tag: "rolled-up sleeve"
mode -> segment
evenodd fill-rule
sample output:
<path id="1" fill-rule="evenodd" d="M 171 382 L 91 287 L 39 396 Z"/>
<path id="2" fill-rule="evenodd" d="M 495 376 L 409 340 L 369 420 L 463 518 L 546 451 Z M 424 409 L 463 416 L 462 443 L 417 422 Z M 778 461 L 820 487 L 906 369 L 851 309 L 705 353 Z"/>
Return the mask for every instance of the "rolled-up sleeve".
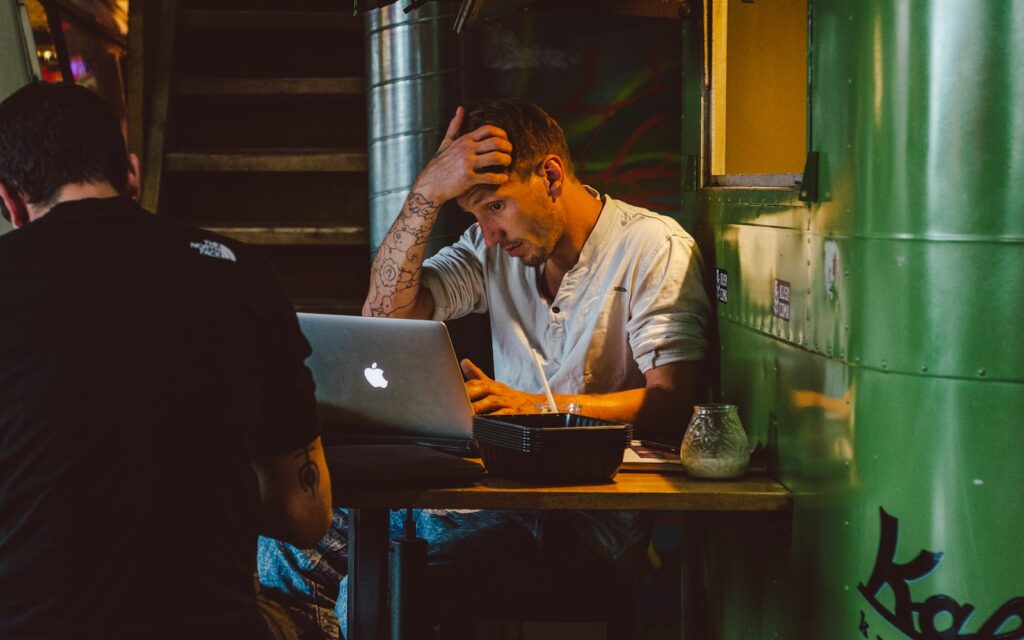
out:
<path id="1" fill-rule="evenodd" d="M 483 260 L 484 243 L 480 234 L 478 224 L 474 224 L 463 234 L 457 242 L 444 248 L 434 255 L 424 261 L 421 284 L 431 292 L 434 300 L 433 320 L 448 320 L 458 318 L 471 313 L 485 313 L 488 309 Z"/>
<path id="2" fill-rule="evenodd" d="M 703 267 L 699 251 L 691 238 L 672 234 L 651 251 L 638 269 L 630 307 L 630 318 L 626 326 L 633 357 L 641 372 L 673 362 L 703 359 L 706 348 L 705 336 L 710 320 L 710 305 L 704 288 Z"/>

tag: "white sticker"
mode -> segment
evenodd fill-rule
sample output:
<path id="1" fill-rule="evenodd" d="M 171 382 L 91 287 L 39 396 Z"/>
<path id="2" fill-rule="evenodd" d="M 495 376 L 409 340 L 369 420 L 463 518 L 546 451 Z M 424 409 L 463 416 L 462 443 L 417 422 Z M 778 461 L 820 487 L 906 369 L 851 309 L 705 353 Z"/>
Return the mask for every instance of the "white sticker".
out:
<path id="1" fill-rule="evenodd" d="M 719 302 L 724 303 L 728 303 L 728 272 L 723 269 L 716 269 L 716 295 Z"/>
<path id="2" fill-rule="evenodd" d="M 824 265 L 826 288 L 829 299 L 833 299 L 837 293 L 836 285 L 839 273 L 839 255 L 837 243 L 832 240 L 827 240 L 824 245 Z"/>
<path id="3" fill-rule="evenodd" d="M 784 320 L 789 321 L 791 317 L 791 286 L 790 282 L 777 279 L 774 281 L 773 294 L 773 311 L 775 316 Z"/>

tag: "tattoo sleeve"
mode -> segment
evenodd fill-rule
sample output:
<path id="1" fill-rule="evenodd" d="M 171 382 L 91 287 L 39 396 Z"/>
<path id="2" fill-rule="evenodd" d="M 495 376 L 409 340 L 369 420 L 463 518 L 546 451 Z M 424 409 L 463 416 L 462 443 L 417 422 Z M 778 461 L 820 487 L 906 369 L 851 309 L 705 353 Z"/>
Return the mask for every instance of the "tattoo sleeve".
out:
<path id="1" fill-rule="evenodd" d="M 311 457 L 312 448 L 308 446 L 296 454 L 296 457 L 305 457 L 298 471 L 298 481 L 300 486 L 303 490 L 315 495 L 319 486 L 320 478 L 318 467 Z"/>
<path id="2" fill-rule="evenodd" d="M 370 313 L 377 318 L 395 315 L 415 304 L 419 291 L 423 258 L 428 237 L 438 214 L 439 206 L 416 191 L 410 193 L 405 202 L 401 213 L 381 245 L 374 260 L 368 297 Z"/>

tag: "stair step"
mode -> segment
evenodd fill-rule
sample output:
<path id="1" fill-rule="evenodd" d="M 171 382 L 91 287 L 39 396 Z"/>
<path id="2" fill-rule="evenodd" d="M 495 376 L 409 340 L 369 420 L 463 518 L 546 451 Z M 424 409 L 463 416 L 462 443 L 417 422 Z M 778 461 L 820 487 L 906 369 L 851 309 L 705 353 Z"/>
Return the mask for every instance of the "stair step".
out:
<path id="1" fill-rule="evenodd" d="M 292 301 L 297 312 L 326 313 L 338 315 L 360 315 L 364 299 L 307 298 L 297 298 Z"/>
<path id="2" fill-rule="evenodd" d="M 363 19 L 344 12 L 322 11 L 232 10 L 193 9 L 180 11 L 179 24 L 192 27 L 232 27 L 282 29 L 335 29 L 361 31 L 363 27 Z"/>
<path id="3" fill-rule="evenodd" d="M 249 96 L 272 95 L 359 95 L 365 93 L 365 79 L 361 77 L 311 78 L 183 78 L 175 81 L 173 89 L 177 95 L 218 95 Z"/>
<path id="4" fill-rule="evenodd" d="M 251 244 L 272 245 L 332 245 L 339 246 L 356 245 L 365 245 L 369 242 L 367 228 L 362 226 L 312 227 L 217 227 L 205 226 L 206 230 L 237 240 Z"/>
<path id="5" fill-rule="evenodd" d="M 178 172 L 191 171 L 262 172 L 365 172 L 367 168 L 367 152 L 350 149 L 240 149 L 236 150 L 196 151 L 178 151 L 165 153 L 165 170 Z"/>

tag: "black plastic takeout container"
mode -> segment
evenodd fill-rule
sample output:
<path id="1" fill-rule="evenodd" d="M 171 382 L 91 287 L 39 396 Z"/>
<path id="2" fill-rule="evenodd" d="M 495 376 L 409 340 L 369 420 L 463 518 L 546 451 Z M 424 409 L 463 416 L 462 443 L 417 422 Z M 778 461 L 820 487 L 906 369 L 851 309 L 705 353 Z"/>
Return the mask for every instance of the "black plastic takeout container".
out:
<path id="1" fill-rule="evenodd" d="M 632 438 L 632 426 L 569 413 L 475 416 L 473 422 L 473 430 L 483 462 L 489 473 L 531 483 L 548 484 L 575 484 L 608 482 L 615 476 L 622 461 L 623 453 Z"/>

